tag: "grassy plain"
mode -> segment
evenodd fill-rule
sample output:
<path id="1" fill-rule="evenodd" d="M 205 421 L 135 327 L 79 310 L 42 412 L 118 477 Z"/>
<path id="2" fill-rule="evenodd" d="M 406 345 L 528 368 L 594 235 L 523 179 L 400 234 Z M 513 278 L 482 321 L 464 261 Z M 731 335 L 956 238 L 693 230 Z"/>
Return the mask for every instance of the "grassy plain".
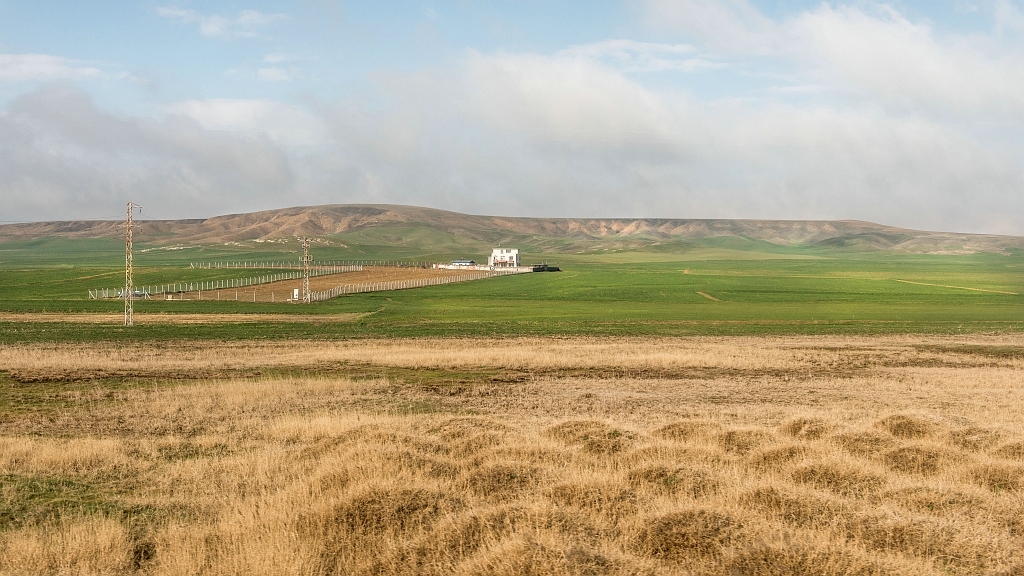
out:
<path id="1" fill-rule="evenodd" d="M 958 336 L 446 339 L 242 342 L 170 342 L 157 346 L 106 343 L 0 344 L 0 572 L 12 574 L 445 574 L 941 575 L 1017 575 L 1024 569 L 1024 378 L 1024 336 Z"/>
<path id="2" fill-rule="evenodd" d="M 813 247 L 786 247 L 734 238 L 650 246 L 640 250 L 592 250 L 582 253 L 543 252 L 543 245 L 526 254 L 526 262 L 545 261 L 560 266 L 564 272 L 531 274 L 439 287 L 348 296 L 309 306 L 244 302 L 138 302 L 135 310 L 145 313 L 359 315 L 356 322 L 302 324 L 293 322 L 219 323 L 186 326 L 143 324 L 131 330 L 88 323 L 17 323 L 0 321 L 0 341 L 199 338 L 326 338 L 453 335 L 482 336 L 611 334 L 628 335 L 858 333 L 864 334 L 1017 331 L 1024 329 L 1024 253 L 996 254 L 928 255 Z M 123 248 L 115 240 L 71 240 L 52 239 L 0 245 L 0 312 L 82 312 L 116 314 L 122 305 L 117 301 L 88 300 L 87 290 L 123 284 Z M 240 246 L 152 247 L 136 255 L 136 285 L 234 278 L 261 273 L 257 270 L 189 270 L 188 261 L 297 260 L 293 246 L 265 243 Z M 361 236 L 314 249 L 319 260 L 378 260 L 443 261 L 458 257 L 484 258 L 483 246 L 439 244 L 461 252 L 432 253 L 425 248 L 425 241 L 411 246 L 355 243 Z"/>

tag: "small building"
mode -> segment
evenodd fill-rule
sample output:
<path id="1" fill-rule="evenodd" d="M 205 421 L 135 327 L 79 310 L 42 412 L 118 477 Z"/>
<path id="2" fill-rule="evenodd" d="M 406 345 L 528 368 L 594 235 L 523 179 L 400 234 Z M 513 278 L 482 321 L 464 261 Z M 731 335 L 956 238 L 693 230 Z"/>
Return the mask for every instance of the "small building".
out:
<path id="1" fill-rule="evenodd" d="M 454 260 L 451 264 L 452 267 L 463 268 L 476 267 L 476 262 L 472 260 Z"/>
<path id="2" fill-rule="evenodd" d="M 520 264 L 519 250 L 514 248 L 494 248 L 488 259 L 488 266 L 496 268 L 518 268 Z"/>

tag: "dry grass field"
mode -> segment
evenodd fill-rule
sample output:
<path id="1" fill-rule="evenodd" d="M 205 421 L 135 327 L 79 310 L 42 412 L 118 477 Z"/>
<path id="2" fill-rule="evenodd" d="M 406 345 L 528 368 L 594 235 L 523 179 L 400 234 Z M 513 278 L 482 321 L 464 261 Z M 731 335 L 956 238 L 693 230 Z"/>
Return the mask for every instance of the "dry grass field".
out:
<path id="1" fill-rule="evenodd" d="M 512 575 L 682 574 L 731 576 L 933 574 L 1024 575 L 1024 336 L 969 337 L 434 340 L 175 344 L 146 347 L 100 345 L 0 346 L 0 572 L 7 574 L 437 574 Z"/>

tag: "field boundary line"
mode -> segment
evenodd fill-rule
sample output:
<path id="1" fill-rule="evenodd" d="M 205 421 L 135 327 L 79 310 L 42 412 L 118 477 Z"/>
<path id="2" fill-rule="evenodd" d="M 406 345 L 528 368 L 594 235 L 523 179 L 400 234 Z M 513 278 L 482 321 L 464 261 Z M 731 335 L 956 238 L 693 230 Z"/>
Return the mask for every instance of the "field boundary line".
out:
<path id="1" fill-rule="evenodd" d="M 966 287 L 949 285 L 945 285 L 912 281 L 898 279 L 894 279 L 898 282 L 910 284 L 954 289 L 958 289 L 991 293 L 995 293 L 1009 295 L 1020 295 L 1015 292 Z"/>

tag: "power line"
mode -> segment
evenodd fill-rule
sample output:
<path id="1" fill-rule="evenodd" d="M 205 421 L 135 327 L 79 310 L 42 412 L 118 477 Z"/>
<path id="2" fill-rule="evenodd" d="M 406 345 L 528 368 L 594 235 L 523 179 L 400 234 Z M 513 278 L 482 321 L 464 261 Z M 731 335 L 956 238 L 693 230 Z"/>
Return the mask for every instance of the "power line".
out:
<path id="1" fill-rule="evenodd" d="M 22 220 L 0 220 L 0 223 L 10 224 L 13 223 L 20 223 L 31 224 L 36 223 L 41 224 L 63 222 L 99 221 L 110 222 L 118 222 L 121 216 L 104 216 L 106 217 L 88 218 L 77 218 L 69 220 L 52 220 L 40 221 L 36 220 L 32 221 Z"/>

